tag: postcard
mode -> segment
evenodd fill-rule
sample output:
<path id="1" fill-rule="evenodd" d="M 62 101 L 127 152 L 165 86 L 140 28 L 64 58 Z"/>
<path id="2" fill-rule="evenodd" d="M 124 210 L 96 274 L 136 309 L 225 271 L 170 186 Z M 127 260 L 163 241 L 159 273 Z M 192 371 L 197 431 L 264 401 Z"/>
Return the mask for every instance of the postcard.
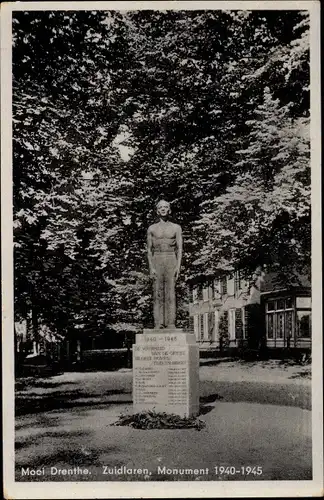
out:
<path id="1" fill-rule="evenodd" d="M 179 1 L 63 2 L 5 2 L 1 10 L 1 82 L 2 268 L 4 495 L 6 499 L 95 498 L 186 498 L 323 496 L 321 175 L 320 158 L 320 9 L 318 1 Z"/>

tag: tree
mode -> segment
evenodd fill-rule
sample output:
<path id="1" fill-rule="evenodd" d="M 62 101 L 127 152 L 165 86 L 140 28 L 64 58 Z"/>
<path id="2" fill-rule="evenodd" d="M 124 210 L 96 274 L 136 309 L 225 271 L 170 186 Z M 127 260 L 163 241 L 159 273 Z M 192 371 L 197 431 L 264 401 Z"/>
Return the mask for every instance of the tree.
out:
<path id="1" fill-rule="evenodd" d="M 200 273 L 268 262 L 286 264 L 290 254 L 299 262 L 309 260 L 309 231 L 308 108 L 309 90 L 308 17 L 302 11 L 170 11 L 73 11 L 18 12 L 14 13 L 13 80 L 15 254 L 16 315 L 24 316 L 31 307 L 38 319 L 69 335 L 76 329 L 86 336 L 95 331 L 136 330 L 151 321 L 150 296 L 145 250 L 146 230 L 155 217 L 155 204 L 161 196 L 170 200 L 177 220 L 183 228 L 185 247 L 182 281 L 179 285 L 179 310 L 184 321 L 188 293 L 185 278 Z"/>
<path id="2" fill-rule="evenodd" d="M 248 121 L 250 142 L 247 149 L 236 151 L 241 160 L 234 165 L 238 172 L 234 183 L 226 189 L 224 194 L 205 204 L 206 210 L 197 226 L 197 230 L 208 234 L 203 254 L 198 262 L 203 265 L 209 264 L 210 272 L 240 268 L 250 273 L 258 266 L 268 265 L 288 269 L 303 270 L 310 261 L 310 181 L 309 120 L 305 118 L 294 119 L 290 117 L 288 106 L 281 107 L 278 99 L 274 100 L 269 89 L 265 88 L 264 101 L 256 110 L 255 119 Z"/>

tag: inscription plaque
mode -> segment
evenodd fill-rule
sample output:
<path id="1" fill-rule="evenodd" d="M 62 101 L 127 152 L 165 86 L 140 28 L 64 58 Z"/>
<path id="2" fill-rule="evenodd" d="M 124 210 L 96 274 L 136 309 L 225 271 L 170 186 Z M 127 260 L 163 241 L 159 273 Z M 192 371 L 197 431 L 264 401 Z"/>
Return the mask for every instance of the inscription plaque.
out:
<path id="1" fill-rule="evenodd" d="M 133 399 L 135 411 L 151 410 L 175 413 L 184 416 L 189 416 L 197 413 L 199 409 L 198 382 L 198 375 L 199 359 L 198 346 L 193 344 L 191 334 L 181 334 L 190 336 L 187 343 L 182 339 L 178 342 L 176 334 L 175 340 L 166 341 L 165 336 L 161 338 L 150 333 L 146 333 L 136 338 L 136 343 L 133 347 Z"/>

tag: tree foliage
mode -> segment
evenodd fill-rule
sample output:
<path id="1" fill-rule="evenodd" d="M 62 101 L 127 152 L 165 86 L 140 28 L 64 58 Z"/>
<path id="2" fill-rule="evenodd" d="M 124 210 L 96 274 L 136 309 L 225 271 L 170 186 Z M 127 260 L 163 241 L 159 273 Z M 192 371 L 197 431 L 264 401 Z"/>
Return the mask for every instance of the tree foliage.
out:
<path id="1" fill-rule="evenodd" d="M 292 262 L 303 267 L 310 257 L 309 84 L 309 23 L 307 11 L 147 11 L 73 11 L 15 12 L 13 18 L 13 106 L 16 316 L 23 318 L 30 307 L 37 310 L 41 319 L 62 332 L 108 330 L 135 330 L 152 319 L 150 309 L 150 285 L 147 275 L 145 242 L 147 226 L 154 220 L 154 205 L 160 197 L 170 199 L 176 221 L 182 225 L 185 239 L 183 274 L 179 290 L 181 319 L 185 319 L 186 277 L 208 272 L 214 273 L 239 267 L 249 270 L 264 264 L 286 267 Z"/>
<path id="2" fill-rule="evenodd" d="M 285 267 L 288 271 L 305 269 L 310 259 L 310 197 L 309 124 L 307 118 L 291 119 L 288 106 L 279 107 L 279 100 L 273 100 L 268 87 L 264 93 L 264 101 L 255 111 L 255 119 L 246 123 L 250 127 L 248 148 L 236 152 L 239 159 L 235 166 L 237 172 L 234 182 L 230 184 L 222 195 L 203 204 L 205 210 L 197 224 L 197 232 L 208 232 L 208 238 L 198 263 L 211 267 L 210 272 L 221 270 L 231 270 L 236 267 L 251 272 L 258 266 L 266 264 L 272 267 Z"/>

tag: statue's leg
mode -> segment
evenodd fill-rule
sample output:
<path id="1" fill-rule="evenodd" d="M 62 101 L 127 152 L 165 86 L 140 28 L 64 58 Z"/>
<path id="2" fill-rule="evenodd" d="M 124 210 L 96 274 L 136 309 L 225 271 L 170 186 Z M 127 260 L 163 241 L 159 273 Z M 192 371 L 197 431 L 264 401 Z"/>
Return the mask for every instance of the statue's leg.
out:
<path id="1" fill-rule="evenodd" d="M 156 255 L 154 259 L 154 263 L 155 269 L 157 274 L 153 282 L 153 304 L 154 324 L 157 329 L 162 327 L 163 323 L 163 275 L 162 270 L 161 261 L 160 257 Z"/>
<path id="2" fill-rule="evenodd" d="M 165 303 L 166 325 L 169 328 L 175 328 L 176 309 L 175 286 L 175 279 L 176 259 L 175 255 L 171 254 L 168 257 L 166 264 L 165 294 Z"/>

